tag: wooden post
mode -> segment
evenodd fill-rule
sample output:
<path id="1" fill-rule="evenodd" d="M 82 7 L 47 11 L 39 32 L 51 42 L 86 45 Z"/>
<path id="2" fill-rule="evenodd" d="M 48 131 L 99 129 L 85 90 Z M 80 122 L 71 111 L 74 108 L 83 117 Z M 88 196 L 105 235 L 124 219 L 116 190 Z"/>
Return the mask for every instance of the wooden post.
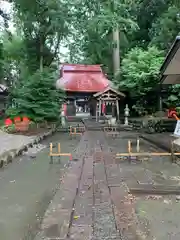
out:
<path id="1" fill-rule="evenodd" d="M 51 155 L 53 150 L 53 145 L 54 144 L 50 143 L 50 162 L 48 163 L 53 164 L 53 156 Z"/>
<path id="2" fill-rule="evenodd" d="M 50 154 L 52 154 L 53 148 L 53 144 L 51 142 L 50 144 Z"/>
<path id="3" fill-rule="evenodd" d="M 96 123 L 98 120 L 98 111 L 99 107 L 97 101 L 96 103 Z"/>
<path id="4" fill-rule="evenodd" d="M 162 87 L 160 84 L 159 89 L 159 93 L 158 91 L 159 99 L 159 111 L 163 112 L 162 111 L 162 107 L 163 103 L 162 98 Z"/>
<path id="5" fill-rule="evenodd" d="M 138 137 L 137 141 L 137 145 L 136 148 L 137 152 L 140 152 L 140 141 Z"/>
<path id="6" fill-rule="evenodd" d="M 131 142 L 132 141 L 128 140 L 128 146 L 129 160 L 129 164 L 131 161 L 131 153 L 132 147 L 131 146 Z"/>
<path id="7" fill-rule="evenodd" d="M 101 111 L 102 105 L 101 107 L 102 102 L 100 98 L 99 103 L 99 120 L 101 116 Z"/>
<path id="8" fill-rule="evenodd" d="M 58 143 L 58 153 L 61 153 L 61 150 L 60 143 Z"/>
<path id="9" fill-rule="evenodd" d="M 116 99 L 116 103 L 117 113 L 117 119 L 119 122 L 119 104 L 118 99 Z"/>
<path id="10" fill-rule="evenodd" d="M 175 142 L 171 141 L 171 160 L 173 164 L 175 161 L 174 148 L 174 143 Z"/>
<path id="11" fill-rule="evenodd" d="M 136 149 L 139 154 L 140 151 L 140 142 L 139 138 L 137 138 L 137 142 Z M 139 156 L 137 156 L 136 159 L 139 160 Z"/>
<path id="12" fill-rule="evenodd" d="M 61 152 L 61 147 L 59 142 L 58 144 L 58 153 L 60 154 Z M 58 158 L 58 162 L 60 165 L 61 161 L 61 157 L 59 154 Z"/>
<path id="13" fill-rule="evenodd" d="M 112 107 L 111 109 L 112 109 L 111 113 L 112 111 L 112 117 L 114 117 L 114 107 L 113 102 L 110 102 L 110 103 Z"/>

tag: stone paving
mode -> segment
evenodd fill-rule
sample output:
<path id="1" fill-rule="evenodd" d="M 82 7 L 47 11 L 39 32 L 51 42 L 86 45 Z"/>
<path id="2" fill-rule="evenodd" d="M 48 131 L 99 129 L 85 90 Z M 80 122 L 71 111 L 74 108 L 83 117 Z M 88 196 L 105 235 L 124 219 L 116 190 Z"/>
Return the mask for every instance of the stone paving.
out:
<path id="1" fill-rule="evenodd" d="M 120 132 L 120 136 L 114 139 L 106 136 L 102 131 L 86 131 L 79 142 L 79 138 L 71 140 L 68 134 L 61 136 L 61 140 L 57 135 L 56 141 L 62 141 L 62 149 L 66 152 L 77 146 L 73 156 L 74 161 L 71 162 L 68 169 L 60 171 L 56 164 L 52 165 L 54 173 L 49 170 L 47 151 L 41 157 L 37 157 L 37 161 L 21 160 L 19 164 L 14 163 L 9 171 L 2 171 L 1 174 L 1 218 L 0 220 L 1 236 L 7 236 L 2 239 L 12 239 L 13 230 L 8 232 L 2 222 L 6 220 L 10 226 L 9 229 L 14 229 L 19 235 L 14 235 L 13 239 L 56 240 L 125 240 L 138 240 L 144 237 L 141 231 L 144 221 L 139 227 L 139 219 L 135 210 L 138 204 L 146 211 L 150 219 L 153 212 L 151 222 L 156 236 L 157 229 L 155 229 L 164 218 L 164 205 L 167 199 L 162 198 L 162 203 L 152 200 L 154 205 L 152 205 L 155 210 L 151 211 L 149 200 L 141 198 L 136 198 L 128 193 L 127 184 L 134 182 L 151 184 L 154 182 L 170 184 L 170 179 L 175 176 L 179 176 L 179 168 L 163 158 L 154 158 L 147 162 L 130 164 L 126 162 L 119 163 L 114 159 L 115 153 L 127 150 L 127 140 L 131 138 L 134 145 L 138 133 L 130 132 Z M 41 196 L 44 191 L 51 188 L 53 186 L 57 189 L 56 193 L 48 208 L 46 207 L 41 217 L 36 212 L 29 208 L 34 200 L 34 192 L 37 196 L 36 198 L 42 205 Z M 165 227 L 162 226 L 157 235 L 161 233 L 162 236 L 156 239 L 166 239 L 166 231 L 170 225 L 169 220 L 169 212 L 172 212 L 171 219 L 173 226 L 178 225 L 179 219 L 178 211 L 180 205 L 172 199 L 173 209 L 169 203 L 166 218 Z M 2 142 L 0 137 L 1 145 L 11 148 L 20 144 L 28 143 L 34 137 L 16 136 L 3 133 Z M 19 238 L 21 232 L 26 232 L 22 227 L 30 221 L 24 217 L 30 213 L 34 222 L 36 217 L 38 222 L 38 231 L 32 231 L 31 237 Z M 15 205 L 15 197 L 17 203 L 24 207 L 24 212 L 18 213 L 22 223 L 15 221 L 17 214 L 15 211 L 19 211 Z M 154 147 L 141 140 L 142 150 L 151 151 L 155 151 Z M 171 239 L 179 239 L 180 234 L 177 229 L 173 231 L 177 236 Z M 155 211 L 159 211 L 159 214 L 154 219 Z M 6 204 L 11 207 L 5 208 Z M 34 180 L 37 184 L 33 186 Z M 177 216 L 174 221 L 175 212 Z M 65 150 L 67 145 L 69 150 Z M 18 231 L 20 225 L 22 229 Z M 151 227 L 147 227 L 152 231 Z"/>
<path id="2" fill-rule="evenodd" d="M 119 240 L 123 239 L 136 240 L 136 223 L 133 210 L 133 199 L 128 193 L 126 186 L 120 179 L 120 171 L 112 154 L 109 149 L 103 132 L 85 132 L 76 151 L 76 155 L 77 161 L 72 162 L 69 170 L 63 178 L 60 188 L 45 214 L 44 219 L 41 224 L 41 228 L 35 239 L 36 240 L 44 239 L 49 240 L 63 240 L 71 239 L 76 240 Z"/>
<path id="3" fill-rule="evenodd" d="M 55 129 L 50 129 L 43 132 L 39 133 L 35 135 L 29 136 L 21 135 L 9 134 L 2 131 L 0 131 L 0 144 L 1 142 L 0 151 L 0 168 L 1 168 L 12 162 L 14 158 L 20 155 L 25 151 L 26 151 L 30 148 L 44 139 L 48 136 L 52 135 L 55 131 Z"/>
<path id="4" fill-rule="evenodd" d="M 49 205 L 49 203 L 53 198 L 55 193 L 58 189 L 64 175 L 68 168 L 68 162 L 69 158 L 65 157 L 61 157 L 61 162 L 59 163 L 58 159 L 54 159 L 54 164 L 49 164 L 50 159 L 49 156 L 49 144 L 53 142 L 53 151 L 57 151 L 56 144 L 61 141 L 61 148 L 63 152 L 73 152 L 75 147 L 79 142 L 79 137 L 70 140 L 69 134 L 65 133 L 55 133 L 54 135 L 42 141 L 41 144 L 37 144 L 38 148 L 32 148 L 25 152 L 20 156 L 14 159 L 14 161 L 7 167 L 3 169 L 0 169 L 0 240 L 33 240 L 35 237 L 45 212 Z"/>
<path id="5" fill-rule="evenodd" d="M 18 135 L 10 134 L 0 131 L 0 141 L 1 145 L 0 150 L 0 155 L 1 155 L 5 152 L 15 149 L 19 148 L 24 145 L 29 143 L 33 140 L 34 140 L 36 136 L 28 136 Z"/>

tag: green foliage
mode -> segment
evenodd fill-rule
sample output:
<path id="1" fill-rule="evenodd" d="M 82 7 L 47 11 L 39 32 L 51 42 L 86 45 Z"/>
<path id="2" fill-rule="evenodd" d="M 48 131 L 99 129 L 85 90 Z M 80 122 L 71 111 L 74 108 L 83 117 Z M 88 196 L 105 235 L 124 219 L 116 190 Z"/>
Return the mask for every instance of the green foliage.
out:
<path id="1" fill-rule="evenodd" d="M 38 121 L 48 120 L 46 121 L 56 120 L 59 116 L 60 103 L 65 95 L 61 92 L 56 90 L 55 86 L 55 82 L 59 76 L 55 76 L 55 72 L 57 69 L 52 70 L 53 64 L 57 59 L 60 42 L 66 38 L 68 31 L 68 23 L 70 22 L 70 18 L 68 2 L 59 0 L 35 1 L 11 0 L 14 7 L 14 21 L 16 28 L 16 32 L 10 36 L 5 29 L 2 33 L 2 39 L 3 45 L 0 52 L 0 64 L 1 62 L 0 75 L 2 73 L 7 85 L 10 87 L 9 104 L 6 114 L 11 117 L 25 115 L 33 120 Z"/>
<path id="2" fill-rule="evenodd" d="M 13 83 L 14 85 L 16 81 L 19 76 L 19 72 L 25 67 L 23 61 L 25 52 L 23 42 L 23 40 L 21 36 L 17 36 L 16 34 L 12 35 L 11 39 L 9 39 L 7 34 L 5 33 L 4 32 L 2 37 L 3 41 L 3 49 L 2 53 L 3 55 L 3 59 L 1 62 L 4 75 L 5 83 L 9 88 Z"/>
<path id="3" fill-rule="evenodd" d="M 170 106 L 180 106 L 180 84 L 175 84 L 177 85 L 173 85 L 170 89 L 170 93 L 169 96 L 167 100 L 167 104 Z"/>
<path id="4" fill-rule="evenodd" d="M 159 68 L 167 51 L 172 43 L 175 37 L 180 32 L 179 1 L 167 0 L 120 0 L 111 1 L 103 0 L 98 1 L 96 0 L 89 1 L 83 0 L 66 1 L 62 0 L 34 0 L 30 1 L 18 0 L 9 0 L 14 5 L 14 21 L 16 29 L 15 33 L 10 33 L 8 29 L 8 17 L 0 9 L 0 16 L 2 16 L 4 21 L 1 32 L 0 57 L 0 81 L 11 87 L 10 90 L 9 103 L 13 102 L 15 107 L 9 107 L 7 112 L 12 116 L 19 114 L 27 114 L 32 118 L 43 119 L 41 118 L 49 119 L 50 115 L 54 117 L 58 115 L 57 108 L 56 89 L 53 96 L 46 90 L 53 86 L 55 80 L 54 73 L 51 74 L 48 69 L 51 67 L 53 62 L 57 62 L 59 57 L 59 50 L 61 43 L 67 44 L 70 52 L 70 62 L 75 63 L 98 64 L 102 64 L 104 70 L 112 81 L 113 77 L 113 68 L 112 53 L 115 44 L 112 39 L 113 29 L 118 28 L 120 33 L 120 45 L 121 77 L 117 78 L 116 82 L 118 86 L 129 91 L 133 95 L 137 95 L 137 101 L 147 97 L 149 92 L 158 87 Z M 179 103 L 179 86 L 174 86 L 168 102 Z M 43 95 L 44 87 L 47 94 Z M 53 105 L 48 109 L 48 103 Z M 49 113 L 45 112 L 46 107 Z M 56 109 L 52 113 L 51 109 Z"/>
<path id="5" fill-rule="evenodd" d="M 171 2 L 171 0 L 150 0 L 152 1 L 146 0 L 137 0 L 135 5 L 131 12 L 133 16 L 137 16 L 137 23 L 139 27 L 133 34 L 131 34 L 127 33 L 131 40 L 130 45 L 132 48 L 137 46 L 145 48 L 147 48 L 152 39 L 152 35 L 149 34 L 149 31 L 151 31 L 152 26 L 154 22 L 158 21 L 159 17 L 162 14 L 168 9 L 169 5 Z M 159 27 L 155 30 L 159 31 Z"/>
<path id="6" fill-rule="evenodd" d="M 4 76 L 3 65 L 3 45 L 0 41 L 0 81 L 1 83 Z"/>
<path id="7" fill-rule="evenodd" d="M 71 60 L 72 62 L 77 61 L 77 52 L 81 54 L 81 58 L 83 57 L 83 61 L 81 60 L 80 61 L 87 64 L 102 64 L 106 72 L 109 76 L 113 76 L 112 53 L 114 44 L 112 40 L 112 30 L 117 27 L 120 29 L 121 41 L 121 54 L 128 48 L 128 40 L 126 37 L 127 32 L 131 32 L 135 31 L 138 27 L 135 20 L 135 17 L 130 14 L 131 10 L 134 6 L 134 2 L 130 0 L 114 1 L 92 1 L 88 2 L 84 0 L 76 1 L 76 7 L 73 12 L 74 12 L 74 17 L 73 26 L 76 30 L 72 29 L 72 35 L 73 41 L 71 38 L 70 42 Z"/>
<path id="8" fill-rule="evenodd" d="M 70 18 L 68 2 L 59 0 L 50 0 L 46 1 L 42 0 L 38 1 L 32 0 L 34 1 L 12 0 L 14 4 L 14 10 L 16 22 L 16 27 L 21 34 L 23 39 L 22 43 L 24 56 L 23 55 L 23 60 L 24 64 L 28 67 L 29 72 L 32 74 L 37 70 L 44 67 L 49 67 L 57 56 L 59 49 L 59 45 L 61 41 L 65 38 L 69 30 L 68 25 Z"/>
<path id="9" fill-rule="evenodd" d="M 63 92 L 56 90 L 55 83 L 56 78 L 54 73 L 48 69 L 44 69 L 43 73 L 39 70 L 31 76 L 29 75 L 28 79 L 24 79 L 23 87 L 19 88 L 20 89 L 14 88 L 12 92 L 13 98 L 12 103 L 13 101 L 13 106 L 9 107 L 6 112 L 7 115 L 11 117 L 17 116 L 21 116 L 25 115 L 29 117 L 31 120 L 39 122 L 44 121 L 53 121 L 58 119 L 60 112 L 59 112 L 62 99 L 63 99 Z"/>
<path id="10" fill-rule="evenodd" d="M 1 130 L 8 133 L 12 133 L 15 132 L 15 124 L 11 124 L 13 125 L 7 126 L 3 125 L 1 128 Z"/>
<path id="11" fill-rule="evenodd" d="M 152 37 L 151 45 L 155 45 L 162 49 L 166 51 L 169 51 L 170 46 L 171 48 L 172 43 L 177 35 L 180 31 L 180 17 L 179 8 L 176 6 L 170 6 L 166 12 L 162 14 L 160 18 L 158 18 L 156 22 L 152 25 L 152 29 L 150 31 L 151 39 Z"/>
<path id="12" fill-rule="evenodd" d="M 157 82 L 158 82 L 159 70 L 164 58 L 163 57 L 163 52 L 159 51 L 156 47 L 150 47 L 146 50 L 144 50 L 140 48 L 135 48 L 128 52 L 128 53 L 123 60 L 121 69 L 122 73 L 122 79 L 120 83 L 119 87 L 124 88 L 125 88 L 130 91 L 131 95 L 138 95 L 140 96 L 145 95 L 156 86 Z"/>

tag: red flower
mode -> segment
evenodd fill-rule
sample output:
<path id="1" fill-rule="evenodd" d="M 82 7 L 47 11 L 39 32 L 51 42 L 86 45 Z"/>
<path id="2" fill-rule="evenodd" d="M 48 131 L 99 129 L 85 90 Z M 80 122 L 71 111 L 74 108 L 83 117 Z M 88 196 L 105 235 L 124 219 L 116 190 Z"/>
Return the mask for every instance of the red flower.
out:
<path id="1" fill-rule="evenodd" d="M 7 118 L 4 122 L 5 126 L 9 126 L 13 124 L 12 120 L 9 118 Z"/>
<path id="2" fill-rule="evenodd" d="M 20 120 L 22 119 L 18 116 L 19 117 L 15 117 L 14 120 L 15 123 L 18 122 L 22 121 Z"/>
<path id="3" fill-rule="evenodd" d="M 24 116 L 23 118 L 23 122 L 30 122 L 30 119 L 28 117 Z"/>

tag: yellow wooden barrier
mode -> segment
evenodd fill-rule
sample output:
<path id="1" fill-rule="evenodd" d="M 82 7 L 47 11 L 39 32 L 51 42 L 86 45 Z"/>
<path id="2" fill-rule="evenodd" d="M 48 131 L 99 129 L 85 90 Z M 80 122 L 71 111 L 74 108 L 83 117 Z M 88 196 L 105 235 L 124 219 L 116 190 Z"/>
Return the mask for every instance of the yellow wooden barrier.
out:
<path id="1" fill-rule="evenodd" d="M 72 160 L 72 154 L 70 153 L 62 153 L 61 150 L 61 146 L 59 142 L 58 145 L 58 150 L 55 154 L 55 152 L 53 152 L 53 145 L 54 144 L 50 143 L 50 150 L 49 155 L 51 159 L 50 163 L 53 163 L 53 157 L 55 157 L 68 156 L 70 161 Z M 59 157 L 59 161 L 60 163 L 60 159 Z"/>
<path id="2" fill-rule="evenodd" d="M 116 156 L 116 158 L 127 157 L 129 157 L 129 159 L 132 157 L 138 157 L 145 156 L 143 157 L 159 156 L 171 156 L 172 162 L 174 161 L 174 157 L 176 156 L 180 156 L 180 152 L 174 152 L 174 145 L 172 141 L 171 144 L 171 152 L 140 152 L 140 148 L 139 139 L 137 139 L 137 141 L 136 148 L 137 152 L 132 152 L 132 145 L 130 139 L 128 142 L 128 146 L 127 148 L 128 152 L 121 153 L 117 153 Z"/>
<path id="3" fill-rule="evenodd" d="M 118 128 L 114 126 L 110 126 L 108 127 L 104 127 L 104 131 L 107 136 L 114 136 L 114 137 L 118 135 L 119 135 L 119 133 L 117 129 Z"/>
<path id="4" fill-rule="evenodd" d="M 70 128 L 69 132 L 70 136 L 75 135 L 82 135 L 85 131 L 85 127 L 74 127 L 70 126 Z"/>

